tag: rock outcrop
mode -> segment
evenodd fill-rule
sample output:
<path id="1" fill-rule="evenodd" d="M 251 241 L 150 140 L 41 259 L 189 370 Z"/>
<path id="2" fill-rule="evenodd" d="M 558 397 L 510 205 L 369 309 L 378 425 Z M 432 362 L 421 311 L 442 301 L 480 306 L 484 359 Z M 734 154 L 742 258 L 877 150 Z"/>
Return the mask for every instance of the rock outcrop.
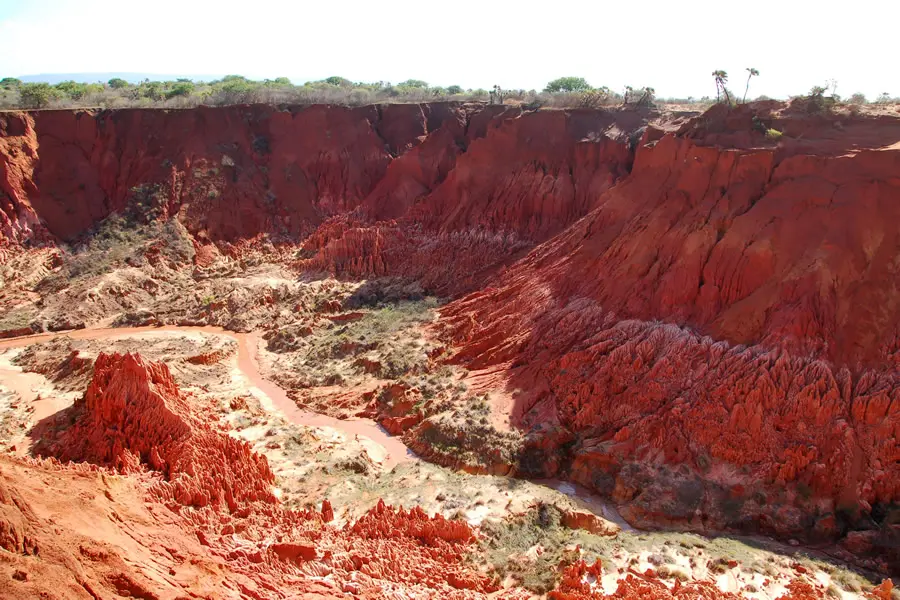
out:
<path id="1" fill-rule="evenodd" d="M 148 362 L 134 354 L 101 354 L 95 360 L 93 377 L 83 397 L 72 408 L 74 424 L 41 451 L 63 460 L 82 461 L 113 468 L 122 473 L 134 473 L 148 469 L 162 474 L 164 480 L 156 492 L 183 505 L 200 507 L 224 505 L 232 512 L 245 503 L 274 500 L 271 490 L 274 477 L 264 457 L 254 454 L 247 444 L 213 430 L 210 424 L 194 416 L 189 404 L 191 400 L 182 394 L 165 364 Z"/>

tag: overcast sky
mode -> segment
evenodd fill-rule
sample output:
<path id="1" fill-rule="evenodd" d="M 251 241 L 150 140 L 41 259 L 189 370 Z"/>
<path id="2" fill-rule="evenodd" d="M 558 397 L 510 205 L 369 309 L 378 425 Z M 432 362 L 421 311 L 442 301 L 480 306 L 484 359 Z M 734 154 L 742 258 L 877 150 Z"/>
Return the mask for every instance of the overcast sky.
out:
<path id="1" fill-rule="evenodd" d="M 761 94 L 778 97 L 807 92 L 811 86 L 836 78 L 840 95 L 863 91 L 871 100 L 883 91 L 900 97 L 900 70 L 897 66 L 896 30 L 900 21 L 900 0 L 845 2 L 822 0 L 695 0 L 691 2 L 644 0 L 524 1 L 438 2 L 426 0 L 296 0 L 292 1 L 250 0 L 241 2 L 192 0 L 0 0 L 0 77 L 45 73 L 126 72 L 194 74 L 241 74 L 254 78 L 289 77 L 297 83 L 338 75 L 354 80 L 398 82 L 409 78 L 424 79 L 433 85 L 541 89 L 548 80 L 565 75 L 583 76 L 594 86 L 655 86 L 659 97 L 716 95 L 711 71 L 724 68 L 731 76 L 730 88 L 742 95 L 748 66 L 762 71 L 751 85 L 751 97 Z"/>

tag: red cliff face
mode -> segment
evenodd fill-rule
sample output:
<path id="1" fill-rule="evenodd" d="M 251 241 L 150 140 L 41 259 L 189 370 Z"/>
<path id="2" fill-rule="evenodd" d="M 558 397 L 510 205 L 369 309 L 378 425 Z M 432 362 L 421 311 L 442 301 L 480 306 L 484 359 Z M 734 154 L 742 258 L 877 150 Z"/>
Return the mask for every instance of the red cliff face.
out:
<path id="1" fill-rule="evenodd" d="M 0 122 L 0 232 L 8 245 L 76 236 L 113 210 L 180 218 L 201 243 L 242 243 L 263 233 L 299 252 L 293 266 L 354 278 L 395 275 L 417 280 L 430 292 L 462 297 L 445 307 L 436 331 L 452 344 L 451 359 L 472 369 L 489 369 L 495 385 L 515 397 L 514 421 L 529 433 L 520 471 L 569 477 L 618 500 L 632 522 L 706 528 L 733 528 L 831 540 L 857 528 L 852 538 L 897 562 L 900 479 L 900 303 L 897 223 L 900 209 L 900 119 L 812 114 L 799 105 L 755 104 L 647 127 L 648 114 L 628 111 L 522 111 L 519 107 L 445 104 L 358 108 L 241 106 L 180 111 L 147 110 L 4 113 Z M 785 133 L 778 142 L 763 133 L 769 128 Z"/>
<path id="2" fill-rule="evenodd" d="M 18 245 L 30 240 L 42 240 L 47 238 L 48 234 L 31 204 L 31 199 L 37 195 L 32 179 L 34 165 L 37 160 L 37 140 L 31 119 L 25 113 L 0 113 L 0 245 Z"/>
<path id="3" fill-rule="evenodd" d="M 315 107 L 296 112 L 258 106 L 190 111 L 119 111 L 108 113 L 49 111 L 33 113 L 42 161 L 33 175 L 39 196 L 32 201 L 52 232 L 64 238 L 76 235 L 113 210 L 120 210 L 131 202 L 141 202 L 174 213 L 182 209 L 194 232 L 205 232 L 212 240 L 232 240 L 265 231 L 306 232 L 326 215 L 354 207 L 382 175 L 390 157 L 371 123 L 378 118 L 374 107 L 356 110 Z"/>
<path id="4" fill-rule="evenodd" d="M 238 242 L 266 233 L 273 241 L 293 243 L 314 233 L 305 244 L 306 266 L 351 276 L 400 274 L 424 280 L 428 286 L 445 293 L 476 287 L 500 263 L 559 232 L 590 209 L 596 198 L 630 170 L 632 158 L 628 137 L 644 122 L 641 114 L 588 111 L 522 113 L 517 107 L 439 103 L 352 108 L 329 106 L 296 107 L 238 106 L 189 110 L 49 111 L 6 113 L 0 155 L 5 238 L 14 242 L 49 237 L 42 227 L 60 239 L 74 238 L 114 211 L 164 218 L 176 215 L 200 241 Z M 436 261 L 459 266 L 440 274 L 430 267 Z"/>
<path id="5" fill-rule="evenodd" d="M 234 240 L 262 233 L 307 234 L 326 217 L 355 208 L 383 177 L 394 152 L 406 151 L 445 120 L 458 119 L 459 107 L 451 104 L 410 107 L 427 114 L 418 122 L 401 110 L 371 106 L 354 109 L 324 106 L 283 109 L 267 106 L 239 106 L 191 110 L 41 111 L 30 113 L 5 113 L 0 150 L 4 196 L 21 206 L 25 198 L 52 234 L 64 239 L 76 236 L 113 211 L 133 205 L 165 215 L 181 212 L 191 229 L 215 240 Z M 24 145 L 26 157 L 9 149 Z"/>
<path id="6" fill-rule="evenodd" d="M 593 111 L 579 112 L 548 111 L 522 115 L 505 113 L 492 120 L 484 136 L 473 141 L 442 184 L 412 210 L 411 220 L 442 232 L 459 231 L 476 228 L 494 232 L 510 232 L 529 240 L 542 242 L 587 212 L 595 199 L 630 170 L 631 155 L 625 140 L 615 141 L 606 135 L 617 123 L 611 114 Z"/>
<path id="7" fill-rule="evenodd" d="M 452 303 L 442 311 L 444 330 L 460 347 L 454 359 L 476 369 L 503 367 L 497 383 L 517 395 L 516 418 L 539 437 L 557 428 L 575 434 L 570 476 L 629 505 L 624 511 L 636 522 L 776 530 L 796 536 L 812 530 L 817 519 L 852 506 L 883 515 L 900 495 L 897 436 L 900 432 L 900 381 L 897 377 L 897 236 L 892 227 L 900 202 L 900 151 L 863 151 L 841 156 L 779 155 L 779 150 L 722 150 L 667 135 L 639 149 L 631 175 L 598 197 L 588 216 L 537 248 L 483 290 Z M 891 524 L 878 534 L 885 545 L 898 536 Z M 532 457 L 532 469 L 545 464 Z"/>
<path id="8" fill-rule="evenodd" d="M 450 294 L 480 286 L 497 267 L 557 233 L 589 211 L 597 197 L 630 171 L 633 156 L 628 137 L 641 126 L 642 116 L 636 113 L 619 114 L 590 111 L 522 113 L 519 109 L 495 106 L 468 115 L 467 121 L 449 120 L 417 147 L 392 162 L 382 180 L 352 218 L 336 217 L 305 242 L 304 249 L 313 255 L 303 266 L 353 276 L 397 274 L 416 279 L 437 292 Z"/>
<path id="9" fill-rule="evenodd" d="M 698 146 L 668 135 L 639 152 L 632 175 L 596 200 L 596 208 L 588 217 L 523 260 L 503 281 L 504 285 L 533 285 L 539 278 L 553 285 L 542 294 L 548 298 L 588 297 L 622 318 L 652 318 L 691 326 L 718 339 L 740 344 L 761 344 L 793 350 L 796 354 L 850 362 L 891 364 L 900 313 L 889 297 L 895 296 L 893 255 L 897 240 L 891 226 L 900 205 L 900 152 L 868 151 L 842 157 L 793 156 L 776 164 L 774 152 L 723 150 Z M 594 277 L 579 277 L 585 267 Z"/>

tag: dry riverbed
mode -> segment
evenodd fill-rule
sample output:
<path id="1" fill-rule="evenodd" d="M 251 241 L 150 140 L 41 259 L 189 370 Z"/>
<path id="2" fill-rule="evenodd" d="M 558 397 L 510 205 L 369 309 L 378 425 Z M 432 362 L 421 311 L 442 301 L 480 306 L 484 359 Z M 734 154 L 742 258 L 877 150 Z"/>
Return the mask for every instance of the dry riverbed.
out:
<path id="1" fill-rule="evenodd" d="M 212 418 L 225 432 L 246 442 L 268 459 L 276 477 L 276 493 L 288 507 L 318 506 L 325 497 L 333 504 L 338 524 L 358 517 L 380 500 L 403 507 L 421 506 L 426 512 L 464 519 L 481 529 L 479 548 L 470 560 L 510 584 L 520 582 L 539 594 L 552 587 L 556 564 L 574 557 L 602 558 L 605 569 L 600 586 L 609 593 L 615 590 L 617 580 L 632 570 L 643 572 L 651 568 L 670 581 L 697 579 L 714 581 L 722 591 L 741 592 L 752 598 L 778 598 L 793 577 L 805 577 L 823 586 L 835 598 L 854 598 L 870 585 L 865 579 L 840 567 L 773 542 L 722 537 L 711 539 L 691 534 L 638 532 L 631 530 L 610 505 L 569 484 L 557 481 L 535 482 L 457 472 L 421 461 L 394 436 L 369 419 L 340 419 L 299 409 L 284 389 L 260 374 L 261 337 L 254 334 L 238 334 L 211 327 L 163 327 L 120 329 L 88 329 L 0 341 L 0 444 L 13 454 L 26 455 L 41 427 L 81 395 L 92 360 L 99 352 L 139 352 L 148 359 L 166 362 L 183 391 L 217 409 Z"/>

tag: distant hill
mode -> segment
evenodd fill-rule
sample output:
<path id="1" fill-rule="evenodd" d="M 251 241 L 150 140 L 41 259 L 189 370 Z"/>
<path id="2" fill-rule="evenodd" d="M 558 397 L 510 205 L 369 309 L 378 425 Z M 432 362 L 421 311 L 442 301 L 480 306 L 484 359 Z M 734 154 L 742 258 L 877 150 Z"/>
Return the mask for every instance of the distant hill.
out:
<path id="1" fill-rule="evenodd" d="M 186 78 L 196 81 L 210 81 L 220 79 L 223 75 L 162 74 L 144 73 L 109 72 L 99 72 L 95 73 L 57 73 L 26 75 L 17 78 L 25 82 L 43 82 L 54 84 L 70 80 L 87 83 L 106 82 L 113 78 L 120 78 L 132 83 L 138 83 L 147 79 L 154 81 L 173 81 L 180 78 Z"/>

